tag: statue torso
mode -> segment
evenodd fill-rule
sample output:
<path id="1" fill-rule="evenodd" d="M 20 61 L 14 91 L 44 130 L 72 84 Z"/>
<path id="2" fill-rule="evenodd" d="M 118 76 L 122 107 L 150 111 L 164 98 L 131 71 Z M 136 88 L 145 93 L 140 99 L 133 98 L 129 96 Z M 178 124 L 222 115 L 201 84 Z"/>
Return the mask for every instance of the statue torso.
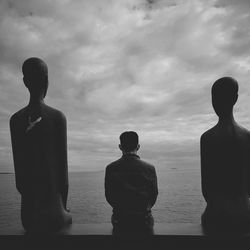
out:
<path id="1" fill-rule="evenodd" d="M 60 198 L 57 193 L 56 186 L 58 179 L 56 171 L 59 156 L 57 150 L 57 123 L 59 123 L 58 118 L 54 109 L 46 105 L 42 105 L 35 113 L 31 122 L 38 121 L 30 125 L 29 118 L 31 114 L 27 107 L 19 111 L 16 116 L 14 126 L 14 134 L 17 148 L 19 157 L 18 168 L 20 168 L 16 172 L 17 178 L 22 178 L 23 194 L 22 192 L 23 202 L 23 208 L 38 210 L 42 210 L 55 209 L 56 206 L 60 207 Z"/>
<path id="2" fill-rule="evenodd" d="M 208 207 L 212 209 L 224 211 L 228 213 L 241 213 L 249 210 L 248 191 L 248 179 L 250 163 L 249 158 L 250 141 L 249 140 L 249 132 L 245 129 L 236 124 L 232 126 L 222 127 L 217 125 L 206 133 L 203 147 L 205 147 L 206 153 L 203 155 L 206 169 L 206 177 L 208 181 L 207 190 L 208 190 L 209 198 Z"/>

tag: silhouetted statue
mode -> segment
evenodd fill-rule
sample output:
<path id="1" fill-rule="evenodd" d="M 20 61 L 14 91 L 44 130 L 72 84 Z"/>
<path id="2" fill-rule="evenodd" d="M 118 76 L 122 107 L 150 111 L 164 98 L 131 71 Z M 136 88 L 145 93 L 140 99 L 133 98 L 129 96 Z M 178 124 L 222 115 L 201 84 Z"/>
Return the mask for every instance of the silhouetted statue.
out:
<path id="1" fill-rule="evenodd" d="M 250 135 L 249 131 L 237 124 L 233 116 L 233 107 L 237 100 L 238 96 L 238 84 L 236 80 L 230 77 L 224 77 L 217 80 L 212 87 L 212 104 L 215 111 L 219 118 L 218 122 L 215 126 L 204 133 L 201 137 L 200 146 L 201 144 L 201 166 L 202 192 L 207 204 L 207 206 L 202 216 L 202 223 L 205 229 L 212 229 L 244 231 L 250 229 L 250 206 L 248 197 L 250 192 Z"/>
<path id="2" fill-rule="evenodd" d="M 113 162 L 106 167 L 105 182 L 105 195 L 108 202 L 113 208 L 113 213 L 111 221 L 112 221 L 114 234 L 125 233 L 147 233 L 152 234 L 154 221 L 152 216 L 151 209 L 155 203 L 157 198 L 158 192 L 156 171 L 154 166 L 146 162 L 141 160 L 137 153 L 140 146 L 138 143 L 138 136 L 136 132 L 130 131 L 120 134 L 120 143 L 119 147 L 123 154 L 121 158 Z"/>
<path id="3" fill-rule="evenodd" d="M 46 105 L 44 101 L 47 92 L 48 84 L 48 71 L 46 63 L 38 58 L 29 58 L 23 64 L 22 68 L 24 85 L 28 88 L 30 95 L 30 100 L 28 105 L 13 115 L 10 120 L 10 125 L 14 164 L 17 189 L 21 195 L 21 218 L 23 226 L 27 231 L 55 231 L 72 222 L 71 216 L 66 208 L 68 189 L 67 141 L 66 119 L 63 113 Z"/>

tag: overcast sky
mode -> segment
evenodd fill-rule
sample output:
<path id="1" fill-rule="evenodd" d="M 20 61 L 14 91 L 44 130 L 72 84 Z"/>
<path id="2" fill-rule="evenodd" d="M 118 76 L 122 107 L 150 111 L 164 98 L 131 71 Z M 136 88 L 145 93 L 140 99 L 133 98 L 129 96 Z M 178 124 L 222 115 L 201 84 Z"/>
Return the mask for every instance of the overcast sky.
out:
<path id="1" fill-rule="evenodd" d="M 70 171 L 101 170 L 110 162 L 120 157 L 119 145 L 119 135 L 126 130 L 135 130 L 139 133 L 141 146 L 140 155 L 145 159 L 155 164 L 157 169 L 167 169 L 173 167 L 188 167 L 199 168 L 199 139 L 201 134 L 217 122 L 217 118 L 212 109 L 210 92 L 211 86 L 216 79 L 223 76 L 231 76 L 236 78 L 240 85 L 239 100 L 235 107 L 235 116 L 238 122 L 250 130 L 250 25 L 250 0 L 201 1 L 183 0 L 157 0 L 153 1 L 131 0 L 52 0 L 30 0 L 10 1 L 0 0 L 0 124 L 0 171 L 13 171 L 13 164 L 8 121 L 12 114 L 28 104 L 29 95 L 22 82 L 21 66 L 25 59 L 33 56 L 42 58 L 48 65 L 50 83 L 46 103 L 64 112 L 68 122 L 68 154 Z"/>

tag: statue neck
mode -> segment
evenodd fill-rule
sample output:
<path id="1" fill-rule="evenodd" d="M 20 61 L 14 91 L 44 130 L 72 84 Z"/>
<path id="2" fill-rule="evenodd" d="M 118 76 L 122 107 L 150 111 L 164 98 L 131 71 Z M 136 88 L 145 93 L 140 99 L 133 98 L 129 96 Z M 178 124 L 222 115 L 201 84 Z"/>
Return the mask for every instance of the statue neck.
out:
<path id="1" fill-rule="evenodd" d="M 219 119 L 218 124 L 221 125 L 232 125 L 236 123 L 234 119 L 234 117 L 232 113 L 231 114 L 227 116 L 223 116 L 219 117 Z"/>
<path id="2" fill-rule="evenodd" d="M 43 103 L 44 105 L 44 99 L 43 95 L 37 96 L 32 96 L 31 94 L 28 106 L 31 108 L 37 107 L 42 105 Z"/>

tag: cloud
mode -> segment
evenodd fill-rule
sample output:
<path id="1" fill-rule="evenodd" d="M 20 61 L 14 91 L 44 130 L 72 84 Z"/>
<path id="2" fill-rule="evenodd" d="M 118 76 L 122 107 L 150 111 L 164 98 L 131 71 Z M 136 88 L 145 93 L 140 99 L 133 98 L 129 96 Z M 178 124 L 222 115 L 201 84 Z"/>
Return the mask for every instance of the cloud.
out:
<path id="1" fill-rule="evenodd" d="M 227 75 L 235 77 L 240 82 L 240 97 L 235 109 L 235 116 L 243 126 L 250 126 L 248 97 L 250 90 L 248 84 L 250 60 L 249 55 L 249 1 L 217 1 L 193 0 L 187 1 L 171 0 L 165 1 L 123 0 L 119 1 L 111 0 L 73 1 L 69 0 L 47 1 L 30 0 L 16 1 L 5 1 L 0 2 L 0 86 L 1 92 L 0 101 L 1 139 L 2 149 L 0 153 L 2 165 L 12 165 L 11 148 L 8 127 L 8 120 L 11 114 L 27 104 L 29 96 L 22 82 L 21 65 L 26 58 L 33 56 L 41 57 L 48 64 L 50 85 L 46 102 L 64 112 L 68 120 L 68 133 L 69 163 L 71 171 L 103 169 L 108 162 L 120 156 L 118 146 L 120 133 L 126 130 L 137 130 L 141 139 L 141 155 L 151 161 L 161 166 L 186 164 L 191 166 L 199 163 L 199 136 L 215 123 L 217 119 L 212 110 L 210 94 L 211 85 L 217 78 Z"/>

